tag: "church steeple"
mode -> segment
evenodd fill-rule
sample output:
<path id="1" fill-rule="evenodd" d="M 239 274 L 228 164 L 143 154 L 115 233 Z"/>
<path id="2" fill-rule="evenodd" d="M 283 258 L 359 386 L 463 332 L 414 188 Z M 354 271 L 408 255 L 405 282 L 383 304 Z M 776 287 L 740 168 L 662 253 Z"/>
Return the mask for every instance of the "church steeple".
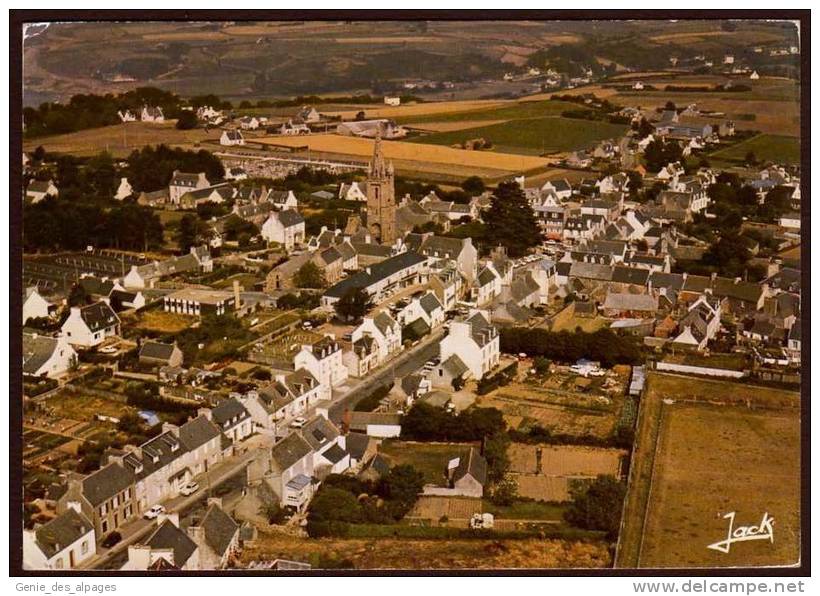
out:
<path id="1" fill-rule="evenodd" d="M 377 242 L 384 244 L 392 244 L 396 239 L 396 211 L 394 183 L 394 170 L 392 162 L 386 160 L 383 153 L 381 135 L 381 128 L 379 128 L 375 138 L 373 155 L 370 165 L 366 184 L 367 204 L 367 227 L 372 238 Z"/>

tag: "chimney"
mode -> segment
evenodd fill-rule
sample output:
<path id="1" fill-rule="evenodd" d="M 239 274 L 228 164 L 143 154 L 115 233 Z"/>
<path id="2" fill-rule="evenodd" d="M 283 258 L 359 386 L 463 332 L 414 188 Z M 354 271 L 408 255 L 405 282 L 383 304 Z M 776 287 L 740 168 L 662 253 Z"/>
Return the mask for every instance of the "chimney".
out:
<path id="1" fill-rule="evenodd" d="M 711 275 L 711 279 L 713 282 L 715 281 L 717 277 L 717 273 L 716 272 L 712 272 Z"/>
<path id="2" fill-rule="evenodd" d="M 216 497 L 209 497 L 207 500 L 207 506 L 209 507 L 213 505 L 218 507 L 221 509 L 223 506 L 223 502 L 222 498 Z"/>
<path id="3" fill-rule="evenodd" d="M 197 546 L 202 546 L 205 542 L 205 531 L 203 527 L 199 525 L 192 525 L 187 528 L 187 533 L 193 542 L 197 544 Z"/>
<path id="4" fill-rule="evenodd" d="M 233 289 L 235 304 L 235 308 L 237 311 L 241 308 L 239 281 L 234 279 L 233 284 Z"/>
<path id="5" fill-rule="evenodd" d="M 162 433 L 170 432 L 176 436 L 179 436 L 179 427 L 175 425 L 168 422 L 163 422 L 162 427 Z"/>
<path id="6" fill-rule="evenodd" d="M 157 527 L 161 526 L 166 520 L 169 521 L 179 529 L 179 517 L 178 513 L 161 513 L 157 518 Z"/>
<path id="7" fill-rule="evenodd" d="M 71 509 L 78 513 L 82 513 L 81 505 L 79 501 L 69 501 L 66 503 L 67 509 Z"/>
<path id="8" fill-rule="evenodd" d="M 212 420 L 212 410 L 209 408 L 199 408 L 197 411 L 197 416 L 205 416 L 208 420 Z"/>

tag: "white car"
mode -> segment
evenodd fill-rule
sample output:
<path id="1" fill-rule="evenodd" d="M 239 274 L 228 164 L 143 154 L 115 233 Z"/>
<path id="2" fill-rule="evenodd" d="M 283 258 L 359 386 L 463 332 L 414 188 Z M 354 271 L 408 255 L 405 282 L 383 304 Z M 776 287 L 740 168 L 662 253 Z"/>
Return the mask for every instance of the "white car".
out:
<path id="1" fill-rule="evenodd" d="M 165 507 L 161 505 L 156 505 L 145 512 L 143 517 L 146 519 L 155 519 L 161 514 L 165 513 L 166 511 Z"/>
<path id="2" fill-rule="evenodd" d="M 301 417 L 295 419 L 291 422 L 289 426 L 294 429 L 299 429 L 303 427 L 307 421 L 305 418 Z"/>
<path id="3" fill-rule="evenodd" d="M 116 346 L 107 346 L 102 348 L 101 349 L 100 347 L 99 352 L 105 354 L 113 354 L 117 352 L 118 350 Z"/>
<path id="4" fill-rule="evenodd" d="M 197 482 L 192 481 L 183 486 L 180 490 L 180 494 L 187 496 L 191 495 L 196 492 L 200 488 Z"/>

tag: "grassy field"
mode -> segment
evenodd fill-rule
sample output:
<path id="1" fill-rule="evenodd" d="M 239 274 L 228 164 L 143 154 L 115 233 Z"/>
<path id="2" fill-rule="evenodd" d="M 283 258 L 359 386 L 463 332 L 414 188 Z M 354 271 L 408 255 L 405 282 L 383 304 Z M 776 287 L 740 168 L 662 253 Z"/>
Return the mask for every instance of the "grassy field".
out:
<path id="1" fill-rule="evenodd" d="M 186 316 L 174 313 L 166 312 L 160 309 L 152 309 L 141 312 L 138 316 L 134 328 L 163 333 L 177 333 L 189 327 L 196 321 L 195 317 Z"/>
<path id="2" fill-rule="evenodd" d="M 29 152 L 42 145 L 48 152 L 67 153 L 82 156 L 94 155 L 106 150 L 116 157 L 125 157 L 133 151 L 146 145 L 156 145 L 162 143 L 191 150 L 199 143 L 207 140 L 218 141 L 221 131 L 213 130 L 206 132 L 202 129 L 182 130 L 175 129 L 175 121 L 167 121 L 163 123 L 131 122 L 125 124 L 84 130 L 73 133 L 24 140 L 23 150 Z"/>
<path id="3" fill-rule="evenodd" d="M 433 122 L 441 123 L 449 122 L 511 120 L 533 118 L 541 118 L 549 116 L 559 116 L 564 110 L 578 109 L 578 105 L 570 102 L 545 100 L 535 101 L 511 101 L 490 106 L 482 105 L 477 109 L 462 110 L 447 112 L 426 111 L 415 115 L 398 115 L 394 118 L 401 124 L 413 124 Z M 466 106 L 469 102 L 459 102 Z"/>
<path id="4" fill-rule="evenodd" d="M 799 397 L 798 393 L 722 381 L 704 380 L 674 375 L 651 374 L 642 402 L 625 513 L 625 522 L 619 545 L 617 567 L 748 566 L 793 564 L 798 561 L 800 469 Z M 759 523 L 764 511 L 775 518 L 775 541 L 734 544 L 729 554 L 707 549 L 708 545 L 725 538 L 728 526 L 723 514 L 737 511 L 736 526 Z"/>
<path id="5" fill-rule="evenodd" d="M 392 465 L 411 465 L 423 474 L 425 483 L 436 484 L 443 484 L 446 480 L 444 475 L 450 460 L 467 454 L 471 444 L 454 443 L 450 444 L 434 444 L 387 440 L 380 446 L 379 451 L 390 459 Z"/>
<path id="6" fill-rule="evenodd" d="M 493 143 L 493 152 L 539 155 L 582 149 L 597 141 L 622 136 L 627 129 L 623 126 L 602 122 L 554 117 L 513 120 L 502 123 L 455 131 L 438 133 L 417 137 L 411 140 L 417 143 L 449 146 L 473 139 L 482 138 Z"/>
<path id="7" fill-rule="evenodd" d="M 796 137 L 770 134 L 760 134 L 740 143 L 719 151 L 712 153 L 710 157 L 731 161 L 743 161 L 748 152 L 753 152 L 758 160 L 780 163 L 800 164 L 800 139 Z"/>
<path id="8" fill-rule="evenodd" d="M 339 539 L 307 539 L 276 533 L 260 532 L 259 537 L 243 549 L 241 561 L 246 563 L 256 560 L 268 560 L 280 558 L 310 562 L 316 567 L 322 567 L 322 561 L 348 559 L 355 569 L 418 569 L 577 568 L 606 568 L 612 563 L 606 542 L 593 540 L 575 541 L 550 539 L 490 540 L 447 540 L 379 538 Z"/>

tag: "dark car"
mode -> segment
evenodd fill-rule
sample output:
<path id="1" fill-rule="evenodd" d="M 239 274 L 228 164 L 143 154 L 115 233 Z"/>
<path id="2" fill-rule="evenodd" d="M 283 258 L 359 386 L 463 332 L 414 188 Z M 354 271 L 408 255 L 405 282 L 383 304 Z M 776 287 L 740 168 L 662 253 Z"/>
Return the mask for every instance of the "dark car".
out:
<path id="1" fill-rule="evenodd" d="M 115 531 L 108 534 L 102 541 L 102 546 L 106 548 L 110 548 L 114 546 L 119 543 L 122 539 L 121 533 Z"/>

